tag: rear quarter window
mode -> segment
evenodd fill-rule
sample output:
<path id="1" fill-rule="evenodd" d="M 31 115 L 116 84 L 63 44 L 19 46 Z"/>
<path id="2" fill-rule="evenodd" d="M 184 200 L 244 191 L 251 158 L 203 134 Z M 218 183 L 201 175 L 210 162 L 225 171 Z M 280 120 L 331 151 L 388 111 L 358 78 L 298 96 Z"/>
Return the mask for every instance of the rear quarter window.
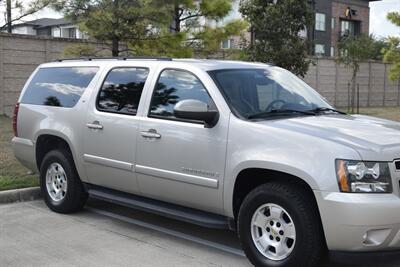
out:
<path id="1" fill-rule="evenodd" d="M 42 68 L 38 70 L 28 85 L 22 98 L 20 103 L 51 106 L 64 107 L 74 107 L 97 72 L 99 67 L 55 67 L 53 68 Z"/>

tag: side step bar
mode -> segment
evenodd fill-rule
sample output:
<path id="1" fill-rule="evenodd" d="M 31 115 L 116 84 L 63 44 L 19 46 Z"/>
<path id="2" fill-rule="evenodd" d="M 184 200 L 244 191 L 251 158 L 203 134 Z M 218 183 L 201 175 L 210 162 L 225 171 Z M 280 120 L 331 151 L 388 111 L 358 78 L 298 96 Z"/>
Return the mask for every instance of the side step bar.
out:
<path id="1" fill-rule="evenodd" d="M 190 223 L 204 227 L 220 229 L 228 229 L 235 230 L 233 219 L 220 215 L 209 213 L 202 211 L 184 207 L 169 203 L 148 198 L 122 192 L 89 184 L 85 184 L 85 188 L 89 195 L 93 198 L 102 200 L 142 211 L 148 212 L 173 219 Z"/>

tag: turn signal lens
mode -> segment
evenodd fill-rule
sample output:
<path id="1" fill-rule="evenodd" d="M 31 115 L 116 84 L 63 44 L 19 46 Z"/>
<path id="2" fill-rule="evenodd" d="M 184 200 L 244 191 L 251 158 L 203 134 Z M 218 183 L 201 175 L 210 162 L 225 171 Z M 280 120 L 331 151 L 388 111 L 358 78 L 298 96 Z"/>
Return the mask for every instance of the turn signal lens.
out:
<path id="1" fill-rule="evenodd" d="M 339 161 L 337 161 L 337 174 L 339 181 L 339 185 L 342 192 L 350 192 L 349 187 L 347 179 L 345 162 L 341 160 Z"/>

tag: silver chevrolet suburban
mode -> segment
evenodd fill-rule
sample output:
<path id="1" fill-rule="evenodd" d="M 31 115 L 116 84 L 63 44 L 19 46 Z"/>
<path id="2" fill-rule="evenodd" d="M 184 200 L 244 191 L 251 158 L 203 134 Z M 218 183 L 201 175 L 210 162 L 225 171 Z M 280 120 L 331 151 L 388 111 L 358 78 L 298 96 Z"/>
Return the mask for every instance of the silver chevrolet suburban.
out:
<path id="1" fill-rule="evenodd" d="M 347 115 L 334 109 L 327 101 L 300 79 L 282 68 L 263 64 L 227 61 L 157 58 L 87 58 L 63 60 L 40 65 L 29 78 L 15 107 L 13 123 L 15 135 L 12 141 L 16 156 L 23 165 L 40 174 L 41 187 L 45 202 L 52 211 L 68 213 L 82 209 L 88 196 L 147 211 L 207 227 L 228 228 L 237 231 L 244 251 L 255 266 L 293 266 L 304 267 L 317 266 L 326 251 L 345 253 L 387 252 L 400 249 L 400 123 L 364 116 Z"/>

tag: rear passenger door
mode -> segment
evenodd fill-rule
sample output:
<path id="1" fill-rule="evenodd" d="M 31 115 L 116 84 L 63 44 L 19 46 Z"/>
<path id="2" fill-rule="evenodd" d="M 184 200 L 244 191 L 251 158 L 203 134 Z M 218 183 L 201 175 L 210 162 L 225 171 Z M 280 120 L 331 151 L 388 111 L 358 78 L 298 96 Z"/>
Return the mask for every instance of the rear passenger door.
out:
<path id="1" fill-rule="evenodd" d="M 118 67 L 110 70 L 106 76 L 97 94 L 92 97 L 88 112 L 86 116 L 86 130 L 84 146 L 84 160 L 87 177 L 90 183 L 115 189 L 131 193 L 138 193 L 138 186 L 134 168 L 136 144 L 136 139 L 139 123 L 138 117 L 136 115 L 142 94 L 149 72 L 149 68 L 139 67 Z"/>

